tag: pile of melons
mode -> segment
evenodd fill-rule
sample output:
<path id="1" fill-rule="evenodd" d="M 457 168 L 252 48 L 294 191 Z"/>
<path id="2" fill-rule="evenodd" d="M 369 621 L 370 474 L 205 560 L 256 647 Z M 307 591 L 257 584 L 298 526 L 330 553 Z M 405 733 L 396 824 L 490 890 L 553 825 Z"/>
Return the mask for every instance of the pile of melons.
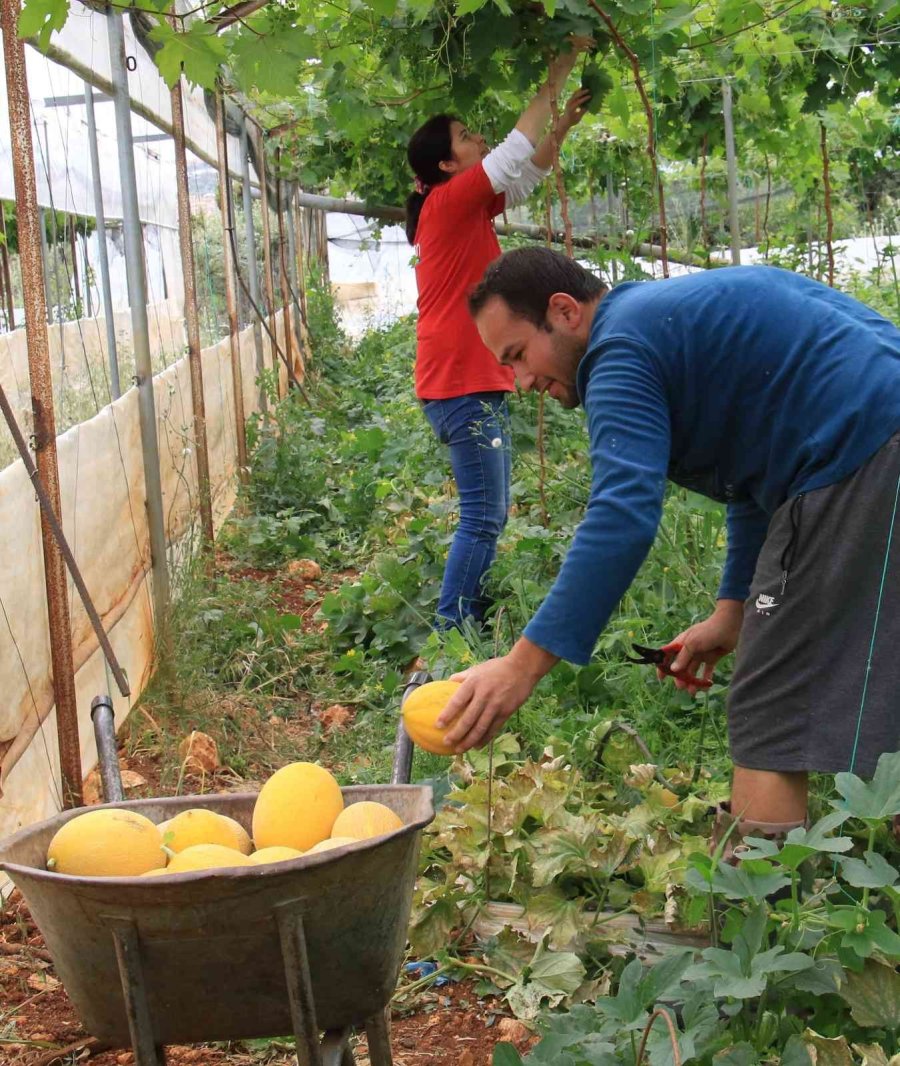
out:
<path id="1" fill-rule="evenodd" d="M 266 781 L 257 798 L 252 815 L 252 838 L 236 820 L 203 808 L 187 809 L 159 825 L 135 811 L 113 808 L 90 810 L 68 821 L 55 834 L 48 847 L 47 870 L 77 876 L 118 877 L 154 876 L 284 862 L 400 830 L 404 823 L 394 811 L 378 802 L 362 801 L 345 806 L 340 787 L 330 772 L 314 763 L 298 762 L 281 768 Z"/>

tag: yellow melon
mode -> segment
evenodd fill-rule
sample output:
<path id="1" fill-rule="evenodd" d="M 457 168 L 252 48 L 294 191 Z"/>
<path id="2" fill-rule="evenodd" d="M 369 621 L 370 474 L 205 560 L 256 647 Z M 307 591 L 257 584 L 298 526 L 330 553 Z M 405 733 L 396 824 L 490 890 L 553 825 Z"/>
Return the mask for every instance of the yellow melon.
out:
<path id="1" fill-rule="evenodd" d="M 414 744 L 426 751 L 440 755 L 453 755 L 453 748 L 445 739 L 446 730 L 438 728 L 435 723 L 437 719 L 459 687 L 459 683 L 445 680 L 427 683 L 414 690 L 403 703 L 402 711 L 405 729 Z"/>
<path id="2" fill-rule="evenodd" d="M 301 857 L 304 853 L 297 849 L 280 846 L 271 846 L 259 850 L 249 855 L 251 862 L 261 865 L 291 860 Z"/>
<path id="3" fill-rule="evenodd" d="M 47 868 L 55 872 L 79 876 L 138 876 L 152 869 L 165 866 L 166 860 L 158 827 L 147 818 L 132 811 L 112 808 L 89 811 L 66 822 L 53 837 L 48 847 Z"/>
<path id="4" fill-rule="evenodd" d="M 346 845 L 358 842 L 356 838 L 346 837 L 333 837 L 321 841 L 309 849 L 306 853 L 307 855 L 326 851 Z"/>
<path id="5" fill-rule="evenodd" d="M 248 855 L 252 852 L 253 846 L 251 838 L 249 834 L 237 820 L 225 815 L 219 814 L 220 818 L 231 826 L 238 840 L 237 849 L 244 854 Z"/>
<path id="6" fill-rule="evenodd" d="M 192 871 L 244 866 L 252 866 L 251 860 L 238 850 L 217 844 L 197 844 L 188 847 L 174 856 L 166 867 L 166 872 L 171 874 Z"/>
<path id="7" fill-rule="evenodd" d="M 163 875 L 169 873 L 168 867 L 161 867 L 154 869 L 150 870 L 141 875 L 143 877 L 147 877 Z"/>
<path id="8" fill-rule="evenodd" d="M 383 804 L 371 801 L 360 801 L 352 804 L 344 809 L 336 820 L 332 830 L 332 838 L 349 837 L 356 839 L 366 839 L 386 834 L 402 827 L 404 823 L 395 812 Z"/>
<path id="9" fill-rule="evenodd" d="M 181 812 L 159 826 L 162 836 L 164 846 L 173 852 L 179 853 L 189 847 L 200 844 L 215 844 L 241 851 L 245 854 L 249 853 L 250 847 L 249 836 L 236 821 L 203 808 L 193 808 Z"/>
<path id="10" fill-rule="evenodd" d="M 259 794 L 253 812 L 252 827 L 255 846 L 260 849 L 275 845 L 290 847 L 305 851 L 320 841 L 329 837 L 336 818 L 344 808 L 343 797 L 338 783 L 329 771 L 313 763 L 297 762 L 281 768 L 266 781 Z"/>

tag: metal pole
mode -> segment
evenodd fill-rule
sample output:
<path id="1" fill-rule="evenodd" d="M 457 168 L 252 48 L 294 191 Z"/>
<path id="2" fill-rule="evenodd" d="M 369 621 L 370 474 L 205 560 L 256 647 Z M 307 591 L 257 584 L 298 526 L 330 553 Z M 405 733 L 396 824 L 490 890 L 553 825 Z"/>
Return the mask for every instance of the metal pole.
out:
<path id="1" fill-rule="evenodd" d="M 263 231 L 264 275 L 267 311 L 270 321 L 270 329 L 275 330 L 274 313 L 275 315 L 274 274 L 271 247 L 271 236 L 268 191 L 267 171 L 265 157 L 265 146 L 261 129 L 256 139 L 258 168 L 260 180 L 261 200 L 261 208 Z M 281 394 L 281 379 L 277 354 L 273 343 L 272 348 L 272 363 L 275 370 L 279 397 Z"/>
<path id="2" fill-rule="evenodd" d="M 202 370 L 195 264 L 192 240 L 190 198 L 188 180 L 182 92 L 180 78 L 171 91 L 171 104 L 174 136 L 180 248 L 184 283 L 184 309 L 187 331 L 192 403 L 203 548 L 211 551 L 214 537 Z"/>
<path id="3" fill-rule="evenodd" d="M 89 138 L 89 151 L 97 234 L 100 275 L 100 285 L 107 343 L 111 394 L 113 400 L 118 399 L 121 394 L 114 315 L 112 300 L 104 207 L 92 86 L 85 81 L 85 96 L 86 116 Z"/>
<path id="4" fill-rule="evenodd" d="M 84 311 L 82 306 L 80 282 L 78 272 L 76 238 L 76 220 L 75 216 L 69 216 L 67 220 L 68 225 L 70 252 L 72 259 L 72 281 L 74 288 L 75 303 L 77 312 L 76 317 L 80 318 L 84 316 Z"/>
<path id="5" fill-rule="evenodd" d="M 2 265 L 7 301 L 8 329 L 11 331 L 15 329 L 14 304 L 6 223 L 4 206 L 0 202 L 0 234 L 3 238 L 0 242 L 0 253 L 2 253 Z"/>
<path id="6" fill-rule="evenodd" d="M 293 324 L 299 352 L 305 365 L 305 356 L 302 329 L 302 314 L 297 295 L 298 286 L 297 251 L 297 242 L 295 233 L 292 206 L 293 193 L 292 187 L 288 185 L 288 193 L 285 207 L 289 257 L 289 268 L 290 288 L 294 311 Z"/>
<path id="7" fill-rule="evenodd" d="M 607 205 L 607 209 L 609 220 L 609 236 L 614 240 L 618 240 L 619 235 L 617 231 L 614 227 L 616 215 L 615 210 L 615 199 L 612 173 L 608 172 L 606 176 Z M 617 259 L 613 258 L 611 264 L 612 279 L 614 286 L 618 280 L 618 266 Z"/>
<path id="8" fill-rule="evenodd" d="M 42 276 L 46 309 L 46 319 L 48 323 L 52 323 L 52 292 L 49 273 L 50 252 L 46 232 L 46 213 L 43 208 L 39 208 L 40 233 L 39 237 L 42 256 Z M 24 296 L 23 291 L 23 302 L 27 302 Z"/>
<path id="9" fill-rule="evenodd" d="M 246 117 L 242 115 L 241 125 L 242 196 L 246 238 L 249 288 L 252 302 L 259 306 L 260 292 L 253 217 L 252 210 L 252 195 L 250 174 L 249 138 Z M 261 323 L 255 319 L 254 324 L 254 338 L 256 353 L 256 367 L 258 377 L 265 370 Z M 261 411 L 267 410 L 266 392 L 260 383 L 258 394 L 258 401 Z"/>
<path id="10" fill-rule="evenodd" d="M 736 162 L 732 108 L 732 91 L 730 83 L 726 80 L 722 81 L 722 96 L 727 166 L 728 197 L 729 203 L 729 226 L 731 241 L 732 263 L 737 266 L 741 264 L 741 242 L 738 211 Z"/>
<path id="11" fill-rule="evenodd" d="M 285 257 L 285 242 L 284 221 L 282 207 L 282 183 L 280 175 L 281 150 L 280 146 L 276 151 L 276 163 L 278 175 L 276 177 L 276 212 L 278 228 L 279 246 L 279 272 L 285 331 L 285 347 L 288 359 L 293 368 L 294 362 L 293 348 L 294 344 L 292 330 L 290 304 L 290 295 L 288 289 L 288 278 Z"/>
<path id="12" fill-rule="evenodd" d="M 118 760 L 113 702 L 109 695 L 99 695 L 91 701 L 91 714 L 94 730 L 104 802 L 109 803 L 124 801 L 125 797 Z"/>
<path id="13" fill-rule="evenodd" d="M 216 91 L 216 131 L 218 152 L 219 194 L 223 232 L 226 236 L 223 242 L 225 296 L 228 317 L 233 387 L 233 396 L 237 449 L 238 474 L 240 481 L 245 481 L 248 473 L 247 462 L 242 371 L 238 331 L 235 272 L 237 268 L 234 258 L 230 241 L 227 236 L 232 229 L 230 183 L 225 156 L 224 102 L 222 91 Z"/>
<path id="14" fill-rule="evenodd" d="M 298 254 L 297 265 L 299 280 L 298 289 L 301 306 L 301 315 L 303 323 L 308 327 L 308 319 L 307 296 L 305 287 L 307 274 L 305 263 L 305 254 L 303 243 L 302 209 L 294 196 L 291 203 L 292 217 L 296 219 L 295 229 Z"/>
<path id="15" fill-rule="evenodd" d="M 82 269 L 84 282 L 85 300 L 85 310 L 87 318 L 93 318 L 93 304 L 90 274 L 90 263 L 88 251 L 88 240 L 86 232 L 82 232 L 81 237 L 82 263 Z"/>
<path id="16" fill-rule="evenodd" d="M 169 588 L 157 428 L 147 309 L 147 297 L 143 264 L 142 232 L 139 214 L 126 64 L 123 16 L 110 11 L 107 17 L 111 71 L 113 83 L 118 152 L 123 204 L 123 227 L 127 282 L 131 313 L 142 449 L 151 555 L 153 598 L 158 632 L 164 624 L 169 601 Z"/>
<path id="17" fill-rule="evenodd" d="M 37 196 L 24 45 L 18 34 L 19 0 L 0 0 L 0 25 L 2 29 L 18 227 L 18 240 L 23 286 L 37 468 L 57 517 L 61 516 L 59 480 L 46 311 L 43 296 L 40 231 L 42 226 Z M 48 522 L 42 513 L 41 526 L 50 641 L 51 669 L 56 712 L 63 801 L 65 808 L 82 804 L 82 773 L 66 574 L 63 559 Z"/>
<path id="18" fill-rule="evenodd" d="M 50 159 L 47 121 L 43 120 L 44 134 L 44 165 L 50 201 L 51 232 L 50 245 L 54 285 L 55 286 L 56 320 L 60 328 L 60 347 L 61 371 L 65 372 L 65 349 L 62 325 L 64 318 L 62 306 L 62 292 L 59 275 L 58 234 L 57 220 L 52 188 L 50 169 Z"/>

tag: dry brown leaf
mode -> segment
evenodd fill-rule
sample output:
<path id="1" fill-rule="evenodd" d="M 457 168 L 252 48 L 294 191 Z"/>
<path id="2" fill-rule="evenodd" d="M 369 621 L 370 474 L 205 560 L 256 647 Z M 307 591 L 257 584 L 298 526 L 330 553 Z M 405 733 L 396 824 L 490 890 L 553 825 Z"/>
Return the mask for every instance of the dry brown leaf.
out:
<path id="1" fill-rule="evenodd" d="M 184 765 L 185 773 L 193 774 L 213 773 L 219 766 L 219 757 L 217 745 L 214 739 L 207 734 L 199 731 L 192 731 L 181 743 L 178 750 L 179 756 Z"/>
<path id="2" fill-rule="evenodd" d="M 322 577 L 322 571 L 320 565 L 313 560 L 307 559 L 292 560 L 287 566 L 287 573 L 293 576 L 297 576 L 306 581 L 312 581 Z"/>

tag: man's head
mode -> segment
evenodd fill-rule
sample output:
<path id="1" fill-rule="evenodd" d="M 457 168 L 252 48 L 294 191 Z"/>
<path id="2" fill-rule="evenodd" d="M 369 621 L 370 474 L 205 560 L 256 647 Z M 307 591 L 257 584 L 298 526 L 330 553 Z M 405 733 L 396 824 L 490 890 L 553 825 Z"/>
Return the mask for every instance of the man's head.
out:
<path id="1" fill-rule="evenodd" d="M 566 256 L 541 247 L 519 249 L 506 253 L 489 265 L 481 281 L 469 296 L 469 308 L 483 341 L 502 364 L 513 368 L 522 389 L 546 392 L 565 407 L 577 407 L 578 399 L 575 384 L 577 367 L 587 348 L 594 311 L 608 289 L 597 277 Z"/>

